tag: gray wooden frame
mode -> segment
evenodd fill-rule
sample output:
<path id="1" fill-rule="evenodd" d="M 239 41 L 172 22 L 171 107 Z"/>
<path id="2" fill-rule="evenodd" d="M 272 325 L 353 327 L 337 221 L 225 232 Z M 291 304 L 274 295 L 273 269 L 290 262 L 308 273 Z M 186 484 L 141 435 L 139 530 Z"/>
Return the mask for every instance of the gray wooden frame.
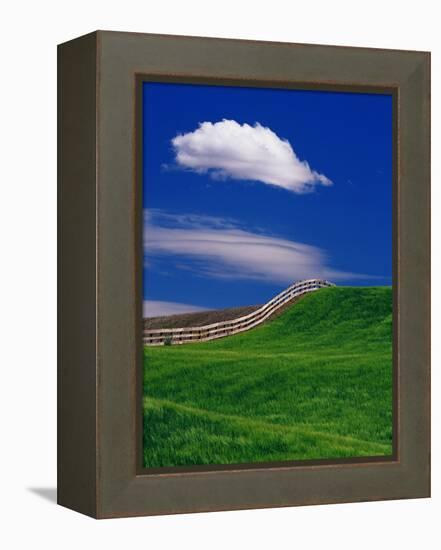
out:
<path id="1" fill-rule="evenodd" d="M 340 502 L 425 497 L 430 495 L 430 55 L 426 52 L 383 50 L 98 31 L 59 46 L 59 337 L 58 384 L 58 503 L 96 518 L 271 507 Z M 394 265 L 395 451 L 392 459 L 245 465 L 233 467 L 150 471 L 140 468 L 140 397 L 141 312 L 139 259 L 141 254 L 139 175 L 136 152 L 139 140 L 136 109 L 137 83 L 144 77 L 177 81 L 213 81 L 251 85 L 392 92 L 395 99 L 395 122 Z"/>

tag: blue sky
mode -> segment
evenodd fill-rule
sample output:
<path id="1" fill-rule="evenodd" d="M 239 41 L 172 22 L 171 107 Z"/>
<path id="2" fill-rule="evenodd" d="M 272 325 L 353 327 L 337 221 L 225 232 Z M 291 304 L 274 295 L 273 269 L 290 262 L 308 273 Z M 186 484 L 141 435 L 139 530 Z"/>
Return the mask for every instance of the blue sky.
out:
<path id="1" fill-rule="evenodd" d="M 392 277 L 392 96 L 384 94 L 366 94 L 159 83 L 143 83 L 143 196 L 144 218 L 144 311 L 145 316 L 263 303 L 296 280 L 311 277 L 322 277 L 342 285 L 389 285 Z"/>

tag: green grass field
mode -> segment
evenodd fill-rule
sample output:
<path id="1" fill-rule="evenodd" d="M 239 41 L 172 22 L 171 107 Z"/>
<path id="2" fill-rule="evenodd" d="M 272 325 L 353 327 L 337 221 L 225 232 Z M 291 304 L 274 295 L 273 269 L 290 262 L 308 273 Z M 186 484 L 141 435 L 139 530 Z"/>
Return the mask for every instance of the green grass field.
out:
<path id="1" fill-rule="evenodd" d="M 144 355 L 144 466 L 149 467 L 213 464 L 221 464 L 388 455 L 392 455 L 392 292 L 390 287 L 334 287 L 309 294 L 278 317 L 248 332 L 205 343 L 159 347 L 145 347 Z"/>

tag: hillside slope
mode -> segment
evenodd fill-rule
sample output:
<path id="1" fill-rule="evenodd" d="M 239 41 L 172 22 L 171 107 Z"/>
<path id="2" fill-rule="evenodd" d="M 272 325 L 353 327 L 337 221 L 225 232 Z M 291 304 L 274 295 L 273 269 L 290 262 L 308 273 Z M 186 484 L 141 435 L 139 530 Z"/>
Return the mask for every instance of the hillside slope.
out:
<path id="1" fill-rule="evenodd" d="M 336 287 L 311 293 L 276 318 L 248 332 L 206 343 L 145 349 L 144 394 L 144 459 L 146 467 L 173 466 L 193 464 L 225 464 L 356 456 L 391 455 L 392 448 L 392 292 L 390 287 Z"/>

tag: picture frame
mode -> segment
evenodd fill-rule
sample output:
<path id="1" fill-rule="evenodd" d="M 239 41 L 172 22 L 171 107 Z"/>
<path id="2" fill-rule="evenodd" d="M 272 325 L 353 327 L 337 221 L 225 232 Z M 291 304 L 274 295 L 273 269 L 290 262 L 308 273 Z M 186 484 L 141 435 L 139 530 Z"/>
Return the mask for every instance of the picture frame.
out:
<path id="1" fill-rule="evenodd" d="M 426 497 L 430 497 L 430 54 L 426 52 L 264 42 L 240 40 L 97 31 L 58 46 L 58 220 L 58 298 L 58 504 L 96 518 L 105 518 Z M 314 460 L 302 462 L 220 466 L 145 471 L 142 467 L 141 450 L 142 347 L 141 278 L 140 136 L 139 111 L 140 83 L 147 78 L 165 82 L 210 83 L 313 90 L 391 92 L 394 103 L 393 279 L 394 283 L 394 452 L 391 459 Z"/>

